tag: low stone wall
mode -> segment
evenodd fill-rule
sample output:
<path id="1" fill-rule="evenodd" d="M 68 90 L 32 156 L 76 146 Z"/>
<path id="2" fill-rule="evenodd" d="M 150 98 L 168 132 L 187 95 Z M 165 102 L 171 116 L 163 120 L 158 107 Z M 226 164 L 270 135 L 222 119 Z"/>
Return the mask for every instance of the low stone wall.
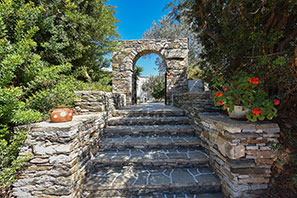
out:
<path id="1" fill-rule="evenodd" d="M 25 166 L 18 177 L 19 179 L 13 185 L 13 196 L 20 198 L 40 197 L 47 198 L 70 198 L 81 197 L 81 190 L 82 182 L 84 178 L 86 165 L 89 159 L 91 159 L 93 152 L 97 147 L 107 116 L 107 112 L 102 113 L 74 116 L 73 121 L 62 123 L 55 123 L 43 122 L 35 124 L 18 127 L 15 131 L 22 130 L 30 131 L 20 153 L 22 155 L 31 154 L 32 158 Z"/>
<path id="2" fill-rule="evenodd" d="M 105 121 L 107 117 L 107 113 L 100 113 L 96 114 L 74 116 L 73 121 L 61 123 L 55 123 L 43 122 L 35 124 L 18 127 L 15 131 L 22 130 L 26 130 L 30 132 L 19 154 L 24 155 L 31 154 L 32 158 L 25 166 L 18 177 L 19 179 L 13 185 L 13 196 L 20 198 L 38 197 L 59 198 L 69 198 L 80 197 L 82 182 L 84 178 L 86 165 L 89 159 L 91 159 L 93 152 L 97 148 L 102 131 L 105 125 Z"/>
<path id="3" fill-rule="evenodd" d="M 21 149 L 20 155 L 31 155 L 32 159 L 26 163 L 24 168 L 18 176 L 19 179 L 13 185 L 13 196 L 20 198 L 38 197 L 49 198 L 76 198 L 81 197 L 81 187 L 85 175 L 87 162 L 91 159 L 98 147 L 99 142 L 108 117 L 112 116 L 111 112 L 115 109 L 126 105 L 126 99 L 124 94 L 110 93 L 99 91 L 76 91 L 76 110 L 83 115 L 74 116 L 72 122 L 56 123 L 43 122 L 24 126 L 16 127 L 15 131 L 23 130 L 28 131 L 28 136 L 24 144 Z"/>
<path id="4" fill-rule="evenodd" d="M 219 111 L 219 109 L 215 107 L 214 107 L 212 98 L 211 93 L 212 92 L 186 92 L 188 93 L 183 93 L 175 94 L 173 97 L 173 105 L 177 107 L 185 110 L 188 116 L 194 120 L 194 118 L 197 118 L 199 113 L 202 112 L 210 112 Z"/>
<path id="5" fill-rule="evenodd" d="M 276 156 L 276 152 L 271 148 L 278 140 L 280 130 L 277 124 L 270 122 L 263 121 L 254 123 L 246 121 L 236 121 L 232 120 L 226 115 L 221 114 L 217 112 L 206 112 L 209 110 L 215 110 L 215 108 L 209 108 L 210 100 L 203 110 L 203 105 L 207 100 L 208 93 L 190 93 L 180 94 L 174 97 L 175 106 L 185 109 L 186 113 L 192 118 L 192 122 L 196 129 L 197 135 L 202 139 L 202 146 L 206 149 L 209 154 L 211 164 L 215 169 L 221 179 L 222 187 L 226 197 L 237 198 L 247 198 L 260 197 L 264 190 L 268 188 L 268 184 L 271 176 L 271 167 Z"/>
<path id="6" fill-rule="evenodd" d="M 81 113 L 100 112 L 108 111 L 112 111 L 123 106 L 126 106 L 126 95 L 124 94 L 107 92 L 99 91 L 76 91 L 74 92 L 76 97 L 75 102 L 76 110 Z"/>

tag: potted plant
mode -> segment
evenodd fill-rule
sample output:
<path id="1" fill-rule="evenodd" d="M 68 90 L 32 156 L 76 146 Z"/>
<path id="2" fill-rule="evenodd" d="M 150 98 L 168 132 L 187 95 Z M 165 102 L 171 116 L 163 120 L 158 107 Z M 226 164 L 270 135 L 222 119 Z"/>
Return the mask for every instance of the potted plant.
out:
<path id="1" fill-rule="evenodd" d="M 266 118 L 271 120 L 272 118 L 277 116 L 277 110 L 274 105 L 279 105 L 280 101 L 276 99 L 270 99 L 268 94 L 261 85 L 261 80 L 257 77 L 245 74 L 246 73 L 240 73 L 239 75 L 233 76 L 233 78 L 227 81 L 223 79 L 222 74 L 218 74 L 214 76 L 212 80 L 214 92 L 214 102 L 216 106 L 220 106 L 223 110 L 227 110 L 229 115 L 233 119 L 240 119 L 245 118 L 250 121 L 255 122 L 258 120 L 263 120 Z"/>

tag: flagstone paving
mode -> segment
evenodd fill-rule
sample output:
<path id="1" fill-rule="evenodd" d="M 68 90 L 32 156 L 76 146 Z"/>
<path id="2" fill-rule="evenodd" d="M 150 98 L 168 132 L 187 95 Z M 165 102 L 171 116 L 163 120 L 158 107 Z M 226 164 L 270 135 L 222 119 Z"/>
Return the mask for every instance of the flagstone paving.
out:
<path id="1" fill-rule="evenodd" d="M 179 198 L 183 197 L 210 198 L 223 197 L 220 188 L 220 181 L 216 174 L 209 165 L 209 161 L 208 156 L 200 146 L 200 139 L 195 135 L 194 130 L 189 124 L 189 120 L 180 109 L 175 108 L 159 104 L 149 104 L 123 108 L 114 113 L 114 117 L 108 120 L 108 125 L 104 132 L 104 136 L 100 144 L 100 148 L 94 158 L 88 165 L 88 169 L 84 186 L 84 197 L 136 197 L 141 198 L 150 197 Z"/>

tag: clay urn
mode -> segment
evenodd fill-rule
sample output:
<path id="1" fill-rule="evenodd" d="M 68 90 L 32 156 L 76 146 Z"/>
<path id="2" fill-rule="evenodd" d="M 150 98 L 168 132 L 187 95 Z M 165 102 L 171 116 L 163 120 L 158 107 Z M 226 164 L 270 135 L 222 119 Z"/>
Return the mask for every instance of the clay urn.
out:
<path id="1" fill-rule="evenodd" d="M 55 109 L 50 111 L 50 122 L 52 123 L 65 122 L 72 121 L 73 115 L 73 111 L 67 107 L 65 106 L 57 106 Z"/>

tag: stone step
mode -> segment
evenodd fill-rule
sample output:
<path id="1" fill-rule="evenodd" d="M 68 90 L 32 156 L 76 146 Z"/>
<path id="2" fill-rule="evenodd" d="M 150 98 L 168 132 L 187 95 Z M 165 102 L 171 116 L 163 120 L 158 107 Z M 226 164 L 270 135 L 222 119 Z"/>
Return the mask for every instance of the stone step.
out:
<path id="1" fill-rule="evenodd" d="M 104 132 L 105 137 L 120 136 L 129 135 L 134 136 L 139 135 L 137 136 L 157 135 L 161 136 L 176 135 L 174 136 L 179 135 L 179 136 L 184 135 L 194 135 L 194 128 L 190 125 L 135 125 L 133 126 L 107 126 L 104 130 L 105 134 Z"/>
<path id="2" fill-rule="evenodd" d="M 158 148 L 165 149 L 169 148 L 173 149 L 184 148 L 188 147 L 191 148 L 196 147 L 200 147 L 201 141 L 199 137 L 193 136 L 141 136 L 136 137 L 132 136 L 123 136 L 121 137 L 107 138 L 103 138 L 100 143 L 100 149 L 104 150 L 112 148 L 122 149 L 125 148 L 137 148 L 141 149 L 148 148 Z"/>
<path id="3" fill-rule="evenodd" d="M 109 167 L 104 167 L 94 172 L 88 174 L 84 183 L 84 188 L 85 190 L 84 195 L 87 197 L 124 197 L 141 195 L 144 196 L 149 196 L 158 193 L 161 195 L 165 193 L 185 193 L 183 194 L 192 193 L 200 194 L 211 193 L 216 193 L 220 192 L 220 181 L 211 168 L 184 168 L 162 169 L 144 169 L 140 170 L 136 169 L 132 166 L 128 166 L 120 169 Z"/>
<path id="4" fill-rule="evenodd" d="M 127 111 L 129 110 L 117 110 L 113 112 L 112 111 L 112 116 L 115 117 L 160 117 L 177 116 L 184 116 L 185 114 L 183 110 L 164 110 L 160 109 L 162 110 L 149 110 L 151 111 L 145 110 L 133 110 Z"/>
<path id="5" fill-rule="evenodd" d="M 152 192 L 143 196 L 144 195 L 121 195 L 122 193 L 120 192 L 115 193 L 120 195 L 115 197 L 118 198 L 224 198 L 224 197 L 223 193 L 192 193 L 174 192 L 166 192 L 168 193 L 160 192 Z M 98 198 L 98 194 L 97 196 L 95 191 L 95 193 L 90 193 L 86 192 L 83 196 L 83 197 L 92 198 Z M 110 197 L 108 194 L 107 197 Z"/>
<path id="6" fill-rule="evenodd" d="M 128 125 L 185 125 L 189 124 L 189 118 L 184 116 L 177 117 L 173 116 L 174 117 L 119 117 L 111 118 L 108 120 L 108 124 L 109 126 Z"/>
<path id="7" fill-rule="evenodd" d="M 167 149 L 163 150 L 157 149 L 127 149 L 121 150 L 117 149 L 113 149 L 102 152 L 97 153 L 94 159 L 89 164 L 92 169 L 96 169 L 104 166 L 120 166 L 131 165 L 141 167 L 149 166 L 154 167 L 179 167 L 208 166 L 209 159 L 207 154 L 201 149 Z"/>

